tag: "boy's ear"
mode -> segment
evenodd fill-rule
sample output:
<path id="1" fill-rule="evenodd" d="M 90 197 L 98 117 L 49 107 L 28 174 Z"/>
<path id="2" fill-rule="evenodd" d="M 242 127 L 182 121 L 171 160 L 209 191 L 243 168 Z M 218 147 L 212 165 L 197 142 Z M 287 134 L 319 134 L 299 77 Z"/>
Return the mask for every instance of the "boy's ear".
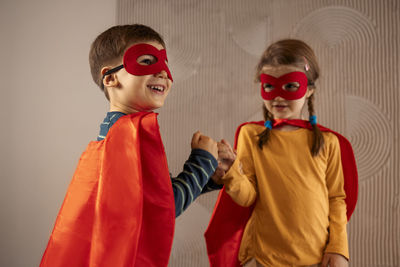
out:
<path id="1" fill-rule="evenodd" d="M 102 80 L 104 87 L 117 87 L 118 85 L 119 84 L 117 75 L 115 73 L 111 73 L 111 74 L 105 76 L 103 80 Z M 108 67 L 103 67 L 101 70 L 101 75 L 103 76 L 107 71 L 111 69 L 111 67 L 106 66 Z"/>

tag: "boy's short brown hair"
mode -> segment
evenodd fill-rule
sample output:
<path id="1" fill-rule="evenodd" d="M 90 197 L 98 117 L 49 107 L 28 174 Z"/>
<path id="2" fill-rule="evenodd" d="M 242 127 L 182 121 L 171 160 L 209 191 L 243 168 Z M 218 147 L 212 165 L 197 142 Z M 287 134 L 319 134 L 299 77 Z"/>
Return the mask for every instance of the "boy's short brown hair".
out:
<path id="1" fill-rule="evenodd" d="M 91 46 L 89 54 L 89 63 L 92 77 L 94 81 L 106 95 L 108 100 L 108 95 L 103 85 L 101 70 L 104 66 L 118 64 L 122 59 L 125 50 L 130 46 L 136 43 L 150 41 L 158 41 L 165 49 L 165 44 L 163 38 L 153 29 L 147 26 L 139 24 L 133 24 L 129 25 L 123 25 L 113 26 L 99 35 L 94 41 Z"/>

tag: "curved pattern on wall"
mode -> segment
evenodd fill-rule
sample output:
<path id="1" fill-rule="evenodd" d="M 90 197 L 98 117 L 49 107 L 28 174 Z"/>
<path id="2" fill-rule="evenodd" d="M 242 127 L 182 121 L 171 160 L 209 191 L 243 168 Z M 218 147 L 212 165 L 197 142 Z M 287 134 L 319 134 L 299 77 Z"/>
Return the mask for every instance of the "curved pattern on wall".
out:
<path id="1" fill-rule="evenodd" d="M 251 55 L 258 58 L 271 40 L 272 32 L 272 23 L 270 14 L 272 10 L 271 2 L 262 0 L 253 0 L 250 5 L 248 2 L 240 0 L 230 0 L 232 1 L 227 1 L 222 4 L 222 9 L 225 10 L 223 17 L 224 17 L 226 30 L 234 43 L 247 54 Z"/>
<path id="2" fill-rule="evenodd" d="M 296 26 L 293 31 L 294 35 L 299 37 L 312 43 L 324 42 L 327 46 L 332 47 L 339 45 L 342 42 L 346 40 L 351 40 L 357 43 L 366 43 L 376 39 L 374 26 L 368 18 L 358 11 L 354 9 L 342 6 L 332 6 L 318 9 L 305 16 Z"/>
<path id="3" fill-rule="evenodd" d="M 203 49 L 198 41 L 201 38 L 196 31 L 194 26 L 192 23 L 180 24 L 178 31 L 173 29 L 169 24 L 159 26 L 164 30 L 169 62 L 173 62 L 170 66 L 172 74 L 174 78 L 174 82 L 183 82 L 188 80 L 198 73 L 202 62 L 202 53 Z M 194 15 L 189 11 L 192 9 L 187 9 L 182 16 L 186 17 L 190 17 L 190 20 L 199 20 L 198 15 Z M 194 43 L 187 43 L 192 40 L 196 40 Z M 185 36 L 183 38 L 181 32 L 185 32 Z"/>
<path id="4" fill-rule="evenodd" d="M 382 169 L 384 165 L 388 164 L 388 159 L 392 146 L 392 131 L 389 120 L 376 105 L 363 98 L 355 96 L 347 96 L 346 99 L 346 123 L 347 135 L 353 147 L 356 157 L 358 172 L 360 180 L 368 178 L 373 176 Z"/>
<path id="5" fill-rule="evenodd" d="M 267 44 L 270 42 L 269 38 L 271 34 L 270 24 L 271 24 L 269 17 L 256 18 L 252 17 L 240 23 L 235 23 L 235 25 L 231 25 L 228 28 L 228 32 L 230 33 L 231 37 L 236 44 L 247 53 L 256 57 L 259 57 L 265 49 Z"/>
<path id="6" fill-rule="evenodd" d="M 168 52 L 169 61 L 175 63 L 170 65 L 171 73 L 173 76 L 174 82 L 182 82 L 188 80 L 192 77 L 197 74 L 201 65 L 201 57 L 199 53 L 193 50 L 188 49 L 190 46 L 179 45 L 171 41 L 171 44 L 169 45 Z"/>

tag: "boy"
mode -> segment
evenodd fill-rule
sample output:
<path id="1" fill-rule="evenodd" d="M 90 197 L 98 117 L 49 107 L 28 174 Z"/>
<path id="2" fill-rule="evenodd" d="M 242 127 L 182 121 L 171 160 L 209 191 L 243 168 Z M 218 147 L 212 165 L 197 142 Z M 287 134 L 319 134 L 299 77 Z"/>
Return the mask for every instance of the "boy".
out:
<path id="1" fill-rule="evenodd" d="M 167 266 L 172 243 L 175 217 L 180 215 L 201 192 L 221 188 L 209 179 L 214 173 L 217 167 L 218 147 L 220 147 L 220 155 L 232 163 L 234 156 L 227 143 L 218 143 L 197 131 L 193 136 L 191 145 L 192 151 L 184 166 L 184 170 L 175 178 L 170 178 L 156 117 L 152 110 L 162 107 L 171 87 L 172 77 L 168 67 L 164 41 L 159 34 L 147 26 L 135 24 L 113 27 L 100 34 L 92 44 L 89 56 L 92 77 L 104 92 L 110 103 L 110 110 L 101 125 L 97 142 L 91 142 L 83 153 L 59 214 L 51 237 L 41 262 L 41 266 Z M 221 164 L 216 178 L 224 173 L 224 168 Z"/>

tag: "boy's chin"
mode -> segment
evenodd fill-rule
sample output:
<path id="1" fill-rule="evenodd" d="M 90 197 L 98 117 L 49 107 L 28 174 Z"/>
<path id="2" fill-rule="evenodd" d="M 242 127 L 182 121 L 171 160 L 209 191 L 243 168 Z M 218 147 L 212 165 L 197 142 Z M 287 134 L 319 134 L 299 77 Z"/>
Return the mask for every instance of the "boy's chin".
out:
<path id="1" fill-rule="evenodd" d="M 137 112 L 151 112 L 156 110 L 164 106 L 165 101 L 154 101 L 150 103 L 146 103 L 146 105 L 132 105 L 132 108 Z"/>

